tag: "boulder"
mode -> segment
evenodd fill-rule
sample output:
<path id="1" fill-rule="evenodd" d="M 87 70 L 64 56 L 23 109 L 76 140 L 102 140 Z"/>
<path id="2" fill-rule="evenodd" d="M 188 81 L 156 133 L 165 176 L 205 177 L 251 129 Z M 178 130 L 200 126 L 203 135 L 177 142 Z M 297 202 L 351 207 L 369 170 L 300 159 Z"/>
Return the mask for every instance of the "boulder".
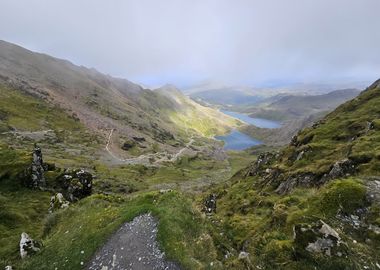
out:
<path id="1" fill-rule="evenodd" d="M 322 177 L 320 181 L 322 184 L 330 180 L 351 175 L 355 172 L 355 165 L 353 161 L 349 159 L 343 159 L 345 160 L 338 161 L 332 166 L 329 172 Z"/>
<path id="2" fill-rule="evenodd" d="M 216 213 L 216 194 L 211 194 L 205 199 L 204 204 L 204 212 L 208 213 L 206 214 Z"/>
<path id="3" fill-rule="evenodd" d="M 33 188 L 37 188 L 44 187 L 46 183 L 45 184 L 44 173 L 43 158 L 41 148 L 36 145 L 35 143 L 34 148 L 32 155 L 32 162 L 30 172 L 31 170 L 31 185 Z"/>
<path id="4" fill-rule="evenodd" d="M 58 209 L 63 209 L 69 207 L 69 202 L 65 200 L 64 195 L 63 197 L 62 193 L 58 193 L 51 197 L 50 204 L 49 212 L 51 213 Z"/>
<path id="5" fill-rule="evenodd" d="M 305 251 L 312 254 L 320 254 L 328 256 L 336 256 L 340 257 L 346 255 L 347 255 L 347 247 L 340 237 L 337 231 L 323 221 L 320 220 L 316 222 L 311 224 L 301 224 L 295 225 L 293 229 L 294 233 L 294 242 L 299 253 L 303 253 Z"/>
<path id="6" fill-rule="evenodd" d="M 21 235 L 20 246 L 20 255 L 22 259 L 26 258 L 26 257 L 36 253 L 37 252 L 39 252 L 41 247 L 40 243 L 32 239 L 27 233 L 23 232 Z"/>
<path id="7" fill-rule="evenodd" d="M 12 266 L 8 266 L 10 265 L 6 266 L 5 265 L 5 270 L 13 270 Z"/>
<path id="8" fill-rule="evenodd" d="M 82 169 L 79 170 L 67 171 L 58 177 L 57 181 L 61 186 L 63 193 L 68 200 L 72 202 L 83 198 L 91 195 L 92 191 L 92 182 L 93 178 L 92 174 Z"/>

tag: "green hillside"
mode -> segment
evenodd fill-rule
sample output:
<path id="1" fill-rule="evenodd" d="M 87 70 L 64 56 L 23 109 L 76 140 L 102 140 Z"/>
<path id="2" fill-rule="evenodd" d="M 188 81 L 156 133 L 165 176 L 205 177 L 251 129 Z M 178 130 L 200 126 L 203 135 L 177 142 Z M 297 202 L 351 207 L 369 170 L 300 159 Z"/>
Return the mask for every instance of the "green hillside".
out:
<path id="1" fill-rule="evenodd" d="M 313 126 L 302 131 L 293 139 L 291 144 L 279 152 L 261 154 L 256 161 L 233 177 L 230 184 L 212 190 L 218 195 L 218 211 L 212 218 L 215 234 L 221 254 L 228 252 L 236 254 L 225 260 L 225 265 L 230 269 L 377 269 L 380 259 L 380 213 L 379 181 L 380 163 L 380 121 L 380 81 L 377 81 L 353 100 L 342 105 Z M 243 251 L 250 255 L 238 260 L 237 254 Z"/>

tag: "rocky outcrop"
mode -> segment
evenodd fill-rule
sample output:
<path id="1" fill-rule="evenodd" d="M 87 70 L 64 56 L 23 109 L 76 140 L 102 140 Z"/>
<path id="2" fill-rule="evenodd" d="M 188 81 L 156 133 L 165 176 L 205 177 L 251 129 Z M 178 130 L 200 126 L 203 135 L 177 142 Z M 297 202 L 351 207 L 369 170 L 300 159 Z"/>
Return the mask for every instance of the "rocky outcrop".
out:
<path id="1" fill-rule="evenodd" d="M 21 238 L 19 246 L 20 246 L 20 255 L 22 259 L 26 258 L 26 257 L 36 253 L 40 251 L 41 245 L 38 241 L 33 240 L 27 233 L 23 232 L 21 235 Z"/>
<path id="2" fill-rule="evenodd" d="M 262 175 L 262 174 L 269 165 L 278 158 L 278 154 L 277 153 L 265 152 L 259 155 L 256 161 L 250 165 L 246 173 L 246 176 L 249 176 Z"/>
<path id="3" fill-rule="evenodd" d="M 323 221 L 319 219 L 319 221 L 312 224 L 299 224 L 293 227 L 294 233 L 294 242 L 299 253 L 306 251 L 312 254 L 322 254 L 328 256 L 336 256 L 341 257 L 347 255 L 347 246 L 342 241 L 338 233 L 331 227 Z"/>
<path id="4" fill-rule="evenodd" d="M 63 197 L 62 193 L 58 193 L 51 197 L 50 204 L 49 212 L 51 213 L 58 209 L 63 209 L 69 207 L 69 202 L 65 200 L 64 195 Z"/>
<path id="5" fill-rule="evenodd" d="M 216 212 L 216 194 L 211 194 L 205 199 L 204 203 L 204 207 L 203 211 L 207 214 L 217 213 Z"/>
<path id="6" fill-rule="evenodd" d="M 349 159 L 344 159 L 333 164 L 329 172 L 322 177 L 319 184 L 322 184 L 330 180 L 342 177 L 346 177 L 349 176 L 355 172 L 355 165 L 353 161 Z"/>
<path id="7" fill-rule="evenodd" d="M 280 194 L 284 194 L 289 192 L 294 188 L 298 186 L 308 187 L 313 186 L 315 186 L 315 184 L 318 178 L 318 176 L 312 173 L 302 173 L 298 174 L 289 176 L 286 180 L 281 182 L 275 191 L 276 193 Z"/>
<path id="8" fill-rule="evenodd" d="M 61 187 L 64 195 L 69 201 L 73 202 L 88 196 L 92 194 L 92 187 L 93 175 L 90 173 L 82 169 L 78 170 L 70 171 L 68 170 L 60 176 L 59 176 L 57 180 Z"/>
<path id="9" fill-rule="evenodd" d="M 37 188 L 44 187 L 46 184 L 44 176 L 44 172 L 43 159 L 41 148 L 39 147 L 35 144 L 34 149 L 32 155 L 33 161 L 32 159 L 31 170 L 31 185 L 33 188 Z"/>

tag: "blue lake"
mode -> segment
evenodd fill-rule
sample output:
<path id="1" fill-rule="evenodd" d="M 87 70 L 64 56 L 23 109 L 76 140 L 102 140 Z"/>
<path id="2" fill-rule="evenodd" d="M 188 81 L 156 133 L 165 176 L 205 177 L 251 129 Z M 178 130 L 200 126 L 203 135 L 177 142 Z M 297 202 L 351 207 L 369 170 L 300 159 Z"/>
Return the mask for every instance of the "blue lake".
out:
<path id="1" fill-rule="evenodd" d="M 237 130 L 232 130 L 229 134 L 222 136 L 216 136 L 215 139 L 224 141 L 224 149 L 229 150 L 243 150 L 256 145 L 260 145 L 261 143 L 260 141 L 249 136 Z M 254 125 L 258 127 L 265 128 L 279 128 L 281 125 L 281 123 L 265 119 L 257 118 L 252 118 L 247 115 L 235 112 L 220 110 L 224 113 L 240 120 L 248 124 Z"/>
<path id="2" fill-rule="evenodd" d="M 224 141 L 224 149 L 229 150 L 243 150 L 253 146 L 261 144 L 261 142 L 237 130 L 233 130 L 232 132 L 226 135 L 222 136 L 218 136 L 214 137 L 218 140 L 220 140 Z"/>
<path id="3" fill-rule="evenodd" d="M 240 120 L 248 124 L 256 126 L 262 128 L 278 128 L 282 125 L 280 124 L 282 123 L 275 121 L 259 118 L 254 118 L 249 116 L 245 114 L 230 111 L 224 110 L 220 110 L 225 114 L 231 116 Z"/>

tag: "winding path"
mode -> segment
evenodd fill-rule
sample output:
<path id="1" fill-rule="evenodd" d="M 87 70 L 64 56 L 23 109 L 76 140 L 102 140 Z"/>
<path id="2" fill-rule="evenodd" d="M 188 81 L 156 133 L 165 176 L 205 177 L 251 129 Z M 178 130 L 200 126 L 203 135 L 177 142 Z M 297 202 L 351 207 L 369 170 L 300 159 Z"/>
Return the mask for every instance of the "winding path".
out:
<path id="1" fill-rule="evenodd" d="M 182 154 L 186 149 L 190 148 L 190 146 L 194 143 L 194 139 L 192 135 L 189 142 L 175 154 L 173 155 L 165 151 L 166 152 L 161 152 L 148 154 L 144 154 L 134 158 L 122 159 L 114 154 L 111 150 L 110 147 L 114 130 L 113 128 L 109 133 L 105 149 L 113 158 L 125 164 L 141 164 L 150 165 L 152 164 L 151 159 L 157 159 L 152 163 L 157 164 L 161 162 L 173 162 L 177 160 Z M 167 157 L 170 156 L 172 157 Z"/>

